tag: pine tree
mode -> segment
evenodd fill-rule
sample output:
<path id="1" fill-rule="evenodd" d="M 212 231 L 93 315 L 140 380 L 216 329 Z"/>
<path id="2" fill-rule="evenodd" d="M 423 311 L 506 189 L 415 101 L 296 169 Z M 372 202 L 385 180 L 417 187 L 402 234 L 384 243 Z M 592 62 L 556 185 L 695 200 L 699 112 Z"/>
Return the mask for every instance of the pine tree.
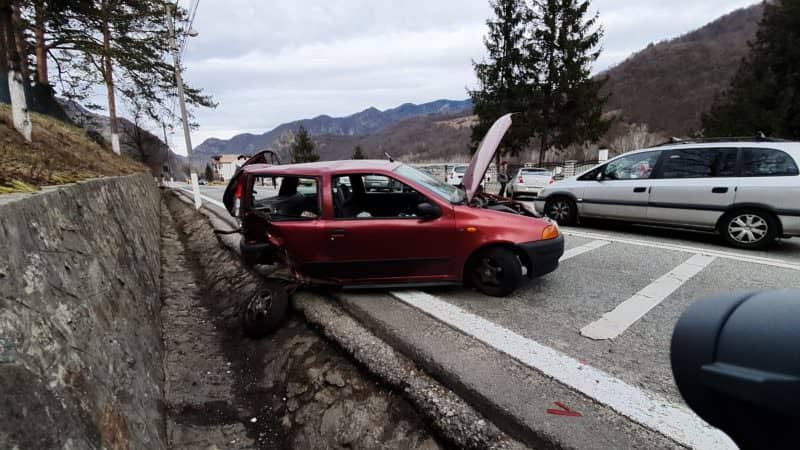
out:
<path id="1" fill-rule="evenodd" d="M 590 4 L 588 0 L 534 0 L 532 11 L 536 18 L 535 29 L 527 50 L 526 67 L 533 82 L 535 94 L 531 96 L 533 102 L 526 112 L 526 120 L 538 141 L 540 164 L 544 162 L 547 151 L 552 148 L 563 149 L 573 144 L 594 141 L 601 137 L 609 128 L 610 122 L 603 118 L 603 108 L 608 98 L 600 95 L 600 90 L 605 81 L 591 78 L 591 66 L 600 55 L 599 43 L 603 33 L 602 27 L 597 25 L 597 14 L 587 19 L 587 14 Z"/>
<path id="2" fill-rule="evenodd" d="M 292 163 L 317 162 L 320 158 L 315 150 L 315 145 L 307 131 L 302 125 L 299 129 L 291 146 Z"/>
<path id="3" fill-rule="evenodd" d="M 800 44 L 800 0 L 784 0 L 779 2 L 765 2 L 764 14 L 755 39 L 750 45 L 750 54 L 743 61 L 729 88 L 717 99 L 712 107 L 703 117 L 703 134 L 710 137 L 757 135 L 760 131 L 770 136 L 800 140 Z"/>
<path id="4" fill-rule="evenodd" d="M 41 44 L 56 64 L 63 95 L 79 99 L 84 98 L 96 84 L 105 84 L 112 135 L 117 132 L 116 114 L 117 94 L 131 102 L 137 102 L 149 118 L 159 121 L 165 118 L 176 119 L 169 106 L 175 95 L 175 77 L 173 67 L 166 58 L 170 51 L 166 21 L 166 6 L 172 3 L 164 0 L 48 0 L 45 11 L 59 11 L 54 15 L 41 12 L 46 39 Z M 192 106 L 215 107 L 213 100 L 198 89 L 189 86 L 185 88 L 187 102 Z M 178 7 L 175 11 L 176 21 L 185 20 L 186 11 Z"/>
<path id="5" fill-rule="evenodd" d="M 528 101 L 527 97 L 530 92 L 526 84 L 524 63 L 526 59 L 526 32 L 530 19 L 530 11 L 524 0 L 491 0 L 490 4 L 494 12 L 494 18 L 486 21 L 489 30 L 483 41 L 489 57 L 481 63 L 472 62 L 479 84 L 478 89 L 469 92 L 473 105 L 473 109 L 479 120 L 472 128 L 473 151 L 491 126 L 498 118 L 507 113 L 523 111 Z M 516 155 L 524 148 L 530 137 L 524 126 L 516 125 L 509 131 L 497 156 L 508 153 Z"/>
<path id="6" fill-rule="evenodd" d="M 351 159 L 355 160 L 359 160 L 366 159 L 366 157 L 360 145 L 357 145 L 354 149 L 354 151 L 351 157 Z"/>

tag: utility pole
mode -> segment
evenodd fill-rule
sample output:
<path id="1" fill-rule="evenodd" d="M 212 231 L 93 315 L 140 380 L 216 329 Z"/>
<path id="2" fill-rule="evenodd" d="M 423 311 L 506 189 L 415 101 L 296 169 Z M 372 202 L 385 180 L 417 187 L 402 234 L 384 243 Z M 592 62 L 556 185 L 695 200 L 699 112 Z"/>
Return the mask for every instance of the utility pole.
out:
<path id="1" fill-rule="evenodd" d="M 183 125 L 187 156 L 190 167 L 190 176 L 195 206 L 198 210 L 201 205 L 201 199 L 199 190 L 198 179 L 192 160 L 192 147 L 186 107 L 184 89 L 181 70 L 179 50 L 176 43 L 174 27 L 172 16 L 172 9 L 173 5 L 167 4 L 167 23 L 170 36 L 170 45 L 173 57 L 176 81 L 178 91 L 181 114 Z"/>

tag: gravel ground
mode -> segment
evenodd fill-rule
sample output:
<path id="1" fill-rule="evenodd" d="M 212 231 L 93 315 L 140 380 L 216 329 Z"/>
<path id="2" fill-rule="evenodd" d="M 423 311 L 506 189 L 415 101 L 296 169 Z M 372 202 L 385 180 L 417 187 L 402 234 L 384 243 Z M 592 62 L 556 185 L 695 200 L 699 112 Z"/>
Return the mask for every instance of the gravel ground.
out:
<path id="1" fill-rule="evenodd" d="M 172 195 L 166 195 L 162 216 L 163 309 L 162 314 L 166 350 L 165 367 L 167 380 L 168 438 L 173 449 L 315 448 L 412 449 L 438 449 L 442 447 L 425 422 L 404 398 L 387 389 L 358 367 L 342 352 L 320 336 L 297 316 L 291 316 L 278 332 L 260 341 L 243 337 L 236 320 L 239 301 L 258 289 L 261 278 L 243 269 L 231 252 L 222 249 L 206 221 Z"/>

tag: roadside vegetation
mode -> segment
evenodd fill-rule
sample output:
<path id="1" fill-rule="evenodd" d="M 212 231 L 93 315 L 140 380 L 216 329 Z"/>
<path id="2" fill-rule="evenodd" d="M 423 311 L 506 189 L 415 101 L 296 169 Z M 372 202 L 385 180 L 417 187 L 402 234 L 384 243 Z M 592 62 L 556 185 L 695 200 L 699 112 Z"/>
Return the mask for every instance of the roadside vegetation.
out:
<path id="1" fill-rule="evenodd" d="M 0 194 L 15 192 L 28 192 L 37 190 L 42 186 L 69 183 L 98 177 L 130 174 L 147 170 L 147 168 L 127 157 L 114 154 L 110 149 L 97 143 L 88 136 L 85 130 L 65 123 L 51 117 L 36 113 L 30 114 L 33 125 L 32 143 L 27 143 L 23 137 L 14 130 L 11 117 L 11 109 L 9 105 L 0 104 L 0 183 Z"/>

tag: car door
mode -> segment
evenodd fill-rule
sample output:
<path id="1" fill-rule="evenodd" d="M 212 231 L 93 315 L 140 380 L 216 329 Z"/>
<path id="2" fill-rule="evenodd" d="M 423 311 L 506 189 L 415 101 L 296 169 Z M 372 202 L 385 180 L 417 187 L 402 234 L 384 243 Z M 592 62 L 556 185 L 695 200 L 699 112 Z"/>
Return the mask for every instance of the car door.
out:
<path id="1" fill-rule="evenodd" d="M 343 178 L 349 178 L 352 190 L 350 199 L 334 201 L 334 214 L 326 223 L 326 262 L 324 270 L 327 275 L 346 283 L 362 284 L 439 281 L 448 279 L 452 271 L 455 222 L 453 216 L 452 206 L 444 202 L 427 197 L 399 179 L 380 174 L 370 174 L 372 181 L 382 176 L 393 189 L 387 191 L 369 192 L 363 189 L 366 174 L 344 174 L 332 178 L 331 194 L 336 198 Z M 420 218 L 415 213 L 417 204 L 424 202 L 431 203 L 441 209 L 440 217 L 429 219 Z"/>
<path id="2" fill-rule="evenodd" d="M 598 171 L 598 176 L 592 184 L 587 184 L 582 199 L 580 210 L 582 216 L 597 217 L 636 221 L 646 220 L 649 200 L 650 177 L 659 159 L 661 151 L 649 151 L 622 156 L 611 161 Z"/>
<path id="3" fill-rule="evenodd" d="M 681 225 L 713 228 L 726 209 L 734 203 L 737 187 L 736 171 L 738 155 L 738 148 L 679 148 L 665 151 L 661 164 L 651 183 L 650 203 L 647 214 L 648 221 L 673 225 Z"/>

